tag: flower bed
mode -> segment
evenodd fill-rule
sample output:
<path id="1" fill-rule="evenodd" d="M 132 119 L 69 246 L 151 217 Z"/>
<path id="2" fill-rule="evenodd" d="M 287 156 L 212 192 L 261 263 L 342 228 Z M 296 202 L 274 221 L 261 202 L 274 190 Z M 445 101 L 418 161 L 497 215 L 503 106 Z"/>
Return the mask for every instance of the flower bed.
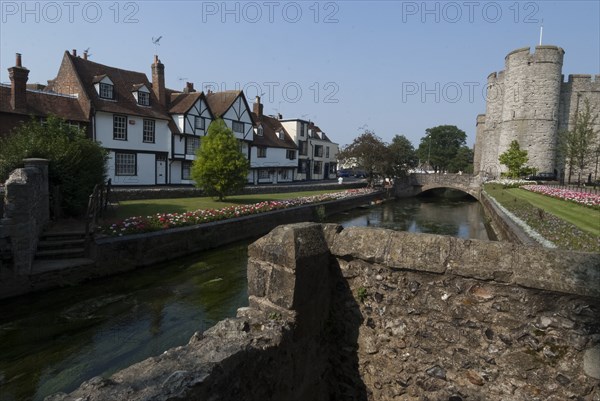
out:
<path id="1" fill-rule="evenodd" d="M 600 195 L 592 193 L 582 192 L 566 189 L 556 188 L 551 186 L 541 185 L 525 185 L 520 187 L 522 189 L 552 197 L 573 202 L 594 208 L 600 208 Z"/>
<path id="2" fill-rule="evenodd" d="M 252 204 L 232 206 L 219 209 L 203 209 L 181 213 L 163 213 L 145 217 L 139 216 L 131 217 L 115 223 L 99 227 L 99 233 L 111 236 L 120 236 L 155 231 L 172 228 L 188 226 L 256 214 L 298 206 L 348 198 L 368 194 L 376 191 L 369 188 L 361 188 L 332 193 L 279 201 L 268 201 Z"/>
<path id="3" fill-rule="evenodd" d="M 498 184 L 502 186 L 504 188 L 518 188 L 524 185 L 527 185 L 533 183 L 530 181 L 525 180 L 505 179 L 498 179 L 494 180 L 486 181 L 485 184 Z"/>

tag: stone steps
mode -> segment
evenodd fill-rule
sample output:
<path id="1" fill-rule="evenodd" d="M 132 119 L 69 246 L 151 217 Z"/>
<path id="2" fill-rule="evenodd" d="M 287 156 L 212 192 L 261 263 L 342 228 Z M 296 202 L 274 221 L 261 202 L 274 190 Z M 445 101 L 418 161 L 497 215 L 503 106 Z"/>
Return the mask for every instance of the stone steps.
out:
<path id="1" fill-rule="evenodd" d="M 36 259 L 62 259 L 77 258 L 81 258 L 85 256 L 85 248 L 81 247 L 81 248 L 56 249 L 44 250 L 38 250 L 36 253 Z"/>
<path id="2" fill-rule="evenodd" d="M 39 241 L 35 257 L 36 260 L 49 260 L 47 259 L 57 260 L 61 259 L 68 260 L 75 258 L 85 258 L 85 233 L 82 231 L 58 231 L 56 232 L 49 232 L 43 233 Z"/>

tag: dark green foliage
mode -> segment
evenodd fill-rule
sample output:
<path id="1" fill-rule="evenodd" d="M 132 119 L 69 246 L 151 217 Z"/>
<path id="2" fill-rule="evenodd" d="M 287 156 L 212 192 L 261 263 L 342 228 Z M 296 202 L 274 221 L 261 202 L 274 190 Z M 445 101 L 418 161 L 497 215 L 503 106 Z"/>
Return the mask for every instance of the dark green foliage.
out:
<path id="1" fill-rule="evenodd" d="M 226 195 L 230 195 L 241 189 L 247 182 L 249 163 L 246 157 L 239 149 L 239 142 L 221 118 L 213 121 L 208 128 L 207 135 L 202 138 L 200 147 L 197 151 L 191 174 L 197 186 L 202 188 L 209 196 L 217 196 L 220 201 L 224 200 Z"/>
<path id="2" fill-rule="evenodd" d="M 417 166 L 418 160 L 415 149 L 410 141 L 403 135 L 395 135 L 388 147 L 391 156 L 390 171 L 392 177 L 400 177 L 408 175 L 408 170 Z"/>
<path id="3" fill-rule="evenodd" d="M 466 146 L 461 146 L 458 150 L 455 157 L 452 159 L 448 165 L 448 172 L 453 173 L 457 173 L 460 171 L 464 173 L 473 173 L 473 161 L 474 157 L 473 150 Z"/>
<path id="4" fill-rule="evenodd" d="M 421 140 L 417 153 L 422 163 L 428 162 L 433 169 L 437 172 L 445 171 L 449 170 L 452 161 L 456 158 L 459 151 L 466 143 L 466 133 L 455 126 L 446 125 L 426 129 L 426 135 Z"/>
<path id="5" fill-rule="evenodd" d="M 367 130 L 365 133 L 354 139 L 353 143 L 343 148 L 338 154 L 338 160 L 344 160 L 356 164 L 364 169 L 368 175 L 369 184 L 372 184 L 374 178 L 384 176 L 389 169 L 390 161 L 390 152 L 386 144 L 373 132 Z"/>
<path id="6" fill-rule="evenodd" d="M 44 124 L 33 118 L 16 129 L 6 138 L 0 138 L 0 182 L 4 182 L 13 170 L 23 166 L 22 160 L 26 158 L 43 158 L 49 160 L 49 180 L 51 186 L 59 188 L 63 213 L 70 216 L 78 216 L 84 213 L 87 207 L 88 198 L 96 184 L 101 183 L 105 180 L 107 153 L 99 144 L 88 139 L 85 134 L 84 130 L 66 124 L 64 120 L 54 116 L 49 116 Z"/>

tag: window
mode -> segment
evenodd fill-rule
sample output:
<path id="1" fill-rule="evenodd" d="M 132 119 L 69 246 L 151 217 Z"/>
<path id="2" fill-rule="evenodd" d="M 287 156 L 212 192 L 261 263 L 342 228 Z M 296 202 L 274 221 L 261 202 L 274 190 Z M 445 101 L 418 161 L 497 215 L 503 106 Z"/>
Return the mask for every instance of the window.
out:
<path id="1" fill-rule="evenodd" d="M 194 128 L 197 130 L 204 130 L 205 128 L 205 123 L 204 118 L 196 116 L 195 115 L 194 122 Z"/>
<path id="2" fill-rule="evenodd" d="M 138 91 L 138 103 L 139 105 L 148 106 L 150 105 L 150 95 L 148 92 Z"/>
<path id="3" fill-rule="evenodd" d="M 113 115 L 113 139 L 118 140 L 127 140 L 127 117 L 120 115 Z"/>
<path id="4" fill-rule="evenodd" d="M 200 138 L 196 137 L 186 137 L 186 154 L 191 155 L 195 155 L 196 151 L 200 146 Z"/>
<path id="5" fill-rule="evenodd" d="M 184 161 L 182 164 L 182 179 L 187 180 L 191 179 L 191 171 L 192 163 L 188 161 Z"/>
<path id="6" fill-rule="evenodd" d="M 277 134 L 279 139 L 281 140 L 285 140 L 285 135 L 283 131 L 278 131 Z"/>
<path id="7" fill-rule="evenodd" d="M 304 123 L 300 123 L 300 136 L 303 137 L 305 136 L 305 131 L 306 125 Z"/>
<path id="8" fill-rule="evenodd" d="M 262 136 L 263 136 L 263 128 L 260 124 L 257 129 L 257 135 Z"/>
<path id="9" fill-rule="evenodd" d="M 305 156 L 307 155 L 307 141 L 299 141 L 299 154 Z"/>
<path id="10" fill-rule="evenodd" d="M 315 145 L 314 150 L 314 156 L 317 157 L 323 157 L 323 146 L 321 145 Z"/>
<path id="11" fill-rule="evenodd" d="M 330 148 L 327 146 L 326 148 L 325 157 L 328 158 L 330 157 Z"/>
<path id="12" fill-rule="evenodd" d="M 287 169 L 283 169 L 281 172 L 280 177 L 281 175 L 281 179 L 286 180 L 288 179 L 288 171 Z"/>
<path id="13" fill-rule="evenodd" d="M 244 122 L 234 121 L 232 123 L 232 131 L 235 132 L 240 133 L 244 133 Z"/>
<path id="14" fill-rule="evenodd" d="M 137 165 L 136 154 L 132 153 L 115 153 L 115 176 L 136 176 Z"/>
<path id="15" fill-rule="evenodd" d="M 257 157 L 260 158 L 266 158 L 267 156 L 267 148 L 265 147 L 257 147 Z"/>
<path id="16" fill-rule="evenodd" d="M 155 122 L 154 120 L 150 120 L 144 119 L 143 122 L 143 142 L 152 143 L 156 142 L 155 141 Z"/>
<path id="17" fill-rule="evenodd" d="M 267 170 L 259 170 L 259 179 L 269 179 L 270 177 L 269 171 Z"/>
<path id="18" fill-rule="evenodd" d="M 298 172 L 302 174 L 306 173 L 307 171 L 307 161 L 305 160 L 299 159 L 298 168 Z"/>
<path id="19" fill-rule="evenodd" d="M 100 98 L 107 99 L 114 99 L 114 94 L 113 85 L 101 82 L 99 85 L 99 94 Z"/>
<path id="20" fill-rule="evenodd" d="M 316 174 L 322 174 L 322 162 L 318 161 L 315 161 L 314 164 L 313 173 Z"/>
<path id="21" fill-rule="evenodd" d="M 286 158 L 290 160 L 292 160 L 296 159 L 296 151 L 294 150 L 287 150 L 286 153 Z"/>

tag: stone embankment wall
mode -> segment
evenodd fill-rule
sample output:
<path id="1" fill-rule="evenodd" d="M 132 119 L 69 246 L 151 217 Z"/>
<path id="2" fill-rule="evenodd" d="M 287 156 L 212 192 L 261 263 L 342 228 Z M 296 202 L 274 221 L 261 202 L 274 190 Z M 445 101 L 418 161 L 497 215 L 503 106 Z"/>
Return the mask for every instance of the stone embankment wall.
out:
<path id="1" fill-rule="evenodd" d="M 5 184 L 4 198 L 0 200 L 3 204 L 4 215 L 0 217 L 0 280 L 5 281 L 29 274 L 35 254 L 39 235 L 49 221 L 48 170 L 48 161 L 43 159 L 24 159 L 25 167 L 13 171 Z"/>
<path id="2" fill-rule="evenodd" d="M 100 275 L 114 274 L 119 271 L 131 270 L 137 267 L 146 266 L 205 250 L 214 248 L 245 239 L 252 239 L 260 237 L 279 225 L 308 221 L 316 221 L 320 218 L 356 208 L 382 198 L 383 192 L 375 192 L 370 194 L 332 201 L 295 207 L 215 222 L 198 225 L 147 233 L 130 235 L 122 237 L 109 237 L 97 238 L 91 248 L 92 256 L 96 263 L 94 270 L 95 274 Z"/>
<path id="3" fill-rule="evenodd" d="M 482 191 L 480 197 L 480 201 L 483 207 L 485 214 L 490 220 L 492 228 L 498 240 L 510 242 L 517 244 L 532 246 L 543 246 L 532 238 L 496 205 L 490 196 L 484 191 Z"/>
<path id="4" fill-rule="evenodd" d="M 238 317 L 222 321 L 203 334 L 196 333 L 188 344 L 127 368 L 108 379 L 93 378 L 71 394 L 56 394 L 47 401 L 104 400 L 212 400 L 314 400 L 329 399 L 352 400 L 505 400 L 516 401 L 576 399 L 590 401 L 600 399 L 600 328 L 597 317 L 600 312 L 600 255 L 533 248 L 519 245 L 367 228 L 345 228 L 332 224 L 303 223 L 279 227 L 250 246 L 248 271 L 250 307 L 238 309 Z"/>
<path id="5" fill-rule="evenodd" d="M 146 188 L 142 187 L 126 188 L 113 185 L 112 190 L 111 200 L 118 201 L 173 198 L 194 197 L 201 197 L 205 195 L 202 189 L 191 186 L 187 186 L 175 187 L 171 186 L 167 187 L 156 187 Z M 346 183 L 340 185 L 335 181 L 325 182 L 320 181 L 316 182 L 296 183 L 292 185 L 279 184 L 277 185 L 257 185 L 244 187 L 240 194 L 283 193 L 299 191 L 331 190 L 363 188 L 367 185 L 365 181 Z"/>

